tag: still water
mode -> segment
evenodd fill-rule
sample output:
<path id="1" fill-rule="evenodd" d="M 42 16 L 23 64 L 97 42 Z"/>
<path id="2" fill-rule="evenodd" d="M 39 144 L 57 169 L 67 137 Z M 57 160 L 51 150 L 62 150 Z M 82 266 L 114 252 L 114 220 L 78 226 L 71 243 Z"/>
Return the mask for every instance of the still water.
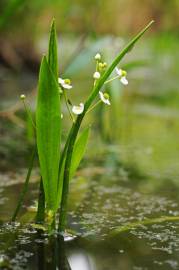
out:
<path id="1" fill-rule="evenodd" d="M 135 109 L 131 114 L 132 120 L 130 128 L 131 134 L 127 130 L 128 137 L 124 136 L 125 130 L 121 139 L 121 144 L 102 143 L 100 138 L 92 136 L 87 155 L 78 173 L 71 183 L 71 190 L 69 204 L 68 229 L 73 230 L 76 237 L 63 237 L 55 232 L 51 237 L 39 232 L 31 226 L 24 224 L 29 219 L 27 206 L 31 205 L 37 195 L 38 179 L 35 172 L 32 179 L 31 191 L 26 198 L 26 202 L 21 215 L 21 223 L 11 224 L 7 222 L 16 202 L 21 188 L 25 170 L 20 168 L 17 173 L 1 174 L 1 191 L 0 210 L 1 221 L 0 230 L 0 261 L 1 269 L 61 269 L 84 270 L 131 269 L 135 270 L 156 269 L 179 269 L 179 226 L 178 183 L 179 169 L 177 165 L 177 132 L 171 134 L 171 129 L 177 129 L 178 118 L 173 120 L 173 126 L 168 126 L 168 118 L 142 114 L 138 121 L 139 114 Z M 146 134 L 155 123 L 155 131 L 147 137 Z M 143 122 L 144 134 L 139 133 L 138 129 Z M 172 146 L 167 148 L 167 144 L 173 136 Z M 98 148 L 94 148 L 97 142 Z M 135 127 L 132 126 L 135 121 Z"/>

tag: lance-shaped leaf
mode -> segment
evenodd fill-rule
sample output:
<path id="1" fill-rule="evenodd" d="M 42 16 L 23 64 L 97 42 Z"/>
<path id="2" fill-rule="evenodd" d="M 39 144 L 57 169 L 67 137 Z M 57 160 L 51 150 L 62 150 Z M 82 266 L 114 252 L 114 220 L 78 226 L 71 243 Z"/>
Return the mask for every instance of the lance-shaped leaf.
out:
<path id="1" fill-rule="evenodd" d="M 57 81 L 58 77 L 58 57 L 57 40 L 56 29 L 55 20 L 53 19 L 51 26 L 49 42 L 48 53 L 48 63 L 50 68 L 56 79 Z"/>
<path id="2" fill-rule="evenodd" d="M 46 202 L 47 204 L 47 209 L 55 210 L 57 195 L 58 169 L 59 165 L 60 153 L 60 140 L 61 126 L 60 107 L 60 103 L 59 88 L 55 78 L 49 66 L 45 55 L 42 60 L 39 77 L 38 94 L 36 117 L 37 146 L 40 164 L 41 173 L 43 181 Z"/>
<path id="3" fill-rule="evenodd" d="M 90 132 L 90 127 L 84 129 L 75 143 L 72 155 L 72 161 L 70 171 L 70 180 L 73 177 L 84 155 L 87 145 Z M 59 205 L 61 200 L 61 196 L 63 185 L 64 170 L 66 157 L 66 153 L 64 153 L 65 157 L 63 159 L 60 170 L 59 176 L 58 195 L 58 207 Z"/>
<path id="4" fill-rule="evenodd" d="M 74 146 L 72 157 L 70 171 L 70 180 L 73 177 L 84 155 L 86 148 L 89 136 L 90 130 L 90 128 L 88 127 L 81 133 Z"/>

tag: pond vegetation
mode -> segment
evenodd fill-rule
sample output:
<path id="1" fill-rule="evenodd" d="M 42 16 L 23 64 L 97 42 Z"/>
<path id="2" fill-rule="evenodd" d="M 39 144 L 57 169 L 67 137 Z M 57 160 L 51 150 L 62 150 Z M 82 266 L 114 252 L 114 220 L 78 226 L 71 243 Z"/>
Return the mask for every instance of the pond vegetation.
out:
<path id="1" fill-rule="evenodd" d="M 0 151 L 9 158 L 9 166 L 26 167 L 29 162 L 28 172 L 24 169 L 18 169 L 13 173 L 2 174 L 0 184 L 1 204 L 0 245 L 0 269 L 108 269 L 178 269 L 178 253 L 179 249 L 178 234 L 179 222 L 178 199 L 178 122 L 177 97 L 166 91 L 165 95 L 150 93 L 146 81 L 142 79 L 142 85 L 145 84 L 145 95 L 141 95 L 140 90 L 141 84 L 134 84 L 134 93 L 128 93 L 127 83 L 133 84 L 141 70 L 145 72 L 151 65 L 152 51 L 161 51 L 161 45 L 165 43 L 165 36 L 161 36 L 156 43 L 151 41 L 149 58 L 142 59 L 142 45 L 132 47 L 150 26 L 152 22 L 123 48 L 113 62 L 109 64 L 115 52 L 109 53 L 106 49 L 99 54 L 99 48 L 106 40 L 97 45 L 92 44 L 89 50 L 85 49 L 66 69 L 65 75 L 59 77 L 58 45 L 54 20 L 51 29 L 47 56 L 43 56 L 40 68 L 36 109 L 29 107 L 31 96 L 21 95 L 21 101 L 10 110 L 1 111 L 2 125 L 9 133 L 6 140 L 4 138 Z M 79 82 L 79 92 L 75 86 L 80 71 L 86 67 L 90 60 L 92 63 L 90 69 L 91 81 Z M 152 68 L 156 69 L 152 83 L 162 85 L 160 71 L 157 67 L 163 59 L 155 56 L 156 62 Z M 124 71 L 119 63 L 131 50 L 136 51 L 138 59 L 133 59 L 122 65 Z M 14 124 L 26 129 L 23 135 Z M 19 151 L 17 144 L 26 143 Z M 16 133 L 17 142 L 10 139 Z M 5 171 L 6 161 L 0 165 Z M 87 156 L 79 167 L 85 152 Z M 172 78 L 170 86 L 176 86 Z M 74 83 L 69 80 L 74 74 Z M 174 69 L 172 75 L 173 79 L 176 75 Z M 162 89 L 169 87 L 163 83 Z M 87 85 L 92 91 L 86 90 Z"/>

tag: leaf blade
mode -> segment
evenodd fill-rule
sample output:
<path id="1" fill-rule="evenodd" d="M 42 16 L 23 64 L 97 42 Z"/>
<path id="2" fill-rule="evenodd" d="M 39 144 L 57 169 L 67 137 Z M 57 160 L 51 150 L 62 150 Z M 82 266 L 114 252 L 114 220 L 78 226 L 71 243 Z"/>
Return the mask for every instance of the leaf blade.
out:
<path id="1" fill-rule="evenodd" d="M 55 19 L 53 19 L 52 22 L 50 32 L 49 44 L 48 49 L 48 63 L 50 68 L 56 79 L 57 81 L 58 77 L 58 56 L 57 39 L 56 28 Z"/>
<path id="2" fill-rule="evenodd" d="M 39 158 L 41 173 L 43 181 L 45 196 L 47 204 L 47 208 L 51 210 L 55 210 L 56 205 L 57 185 L 58 174 L 58 170 L 60 155 L 60 138 L 61 128 L 60 107 L 60 103 L 59 90 L 58 85 L 52 72 L 49 66 L 45 55 L 42 60 L 39 77 L 38 96 L 37 102 L 36 119 L 37 142 L 37 146 Z"/>
<path id="3" fill-rule="evenodd" d="M 72 156 L 70 171 L 70 180 L 73 177 L 84 155 L 86 148 L 89 136 L 90 131 L 90 127 L 84 129 L 82 133 L 80 135 L 78 139 L 76 140 L 73 151 Z"/>

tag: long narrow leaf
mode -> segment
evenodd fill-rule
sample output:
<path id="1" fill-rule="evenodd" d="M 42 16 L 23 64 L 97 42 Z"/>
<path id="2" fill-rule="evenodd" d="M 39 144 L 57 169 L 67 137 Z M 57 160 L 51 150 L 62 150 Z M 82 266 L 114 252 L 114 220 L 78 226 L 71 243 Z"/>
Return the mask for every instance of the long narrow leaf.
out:
<path id="1" fill-rule="evenodd" d="M 89 136 L 90 128 L 88 127 L 81 133 L 74 146 L 72 157 L 70 171 L 70 180 L 73 177 L 84 155 L 86 148 Z"/>
<path id="2" fill-rule="evenodd" d="M 60 105 L 59 88 L 55 78 L 48 64 L 45 56 L 44 55 L 41 65 L 39 78 L 38 95 L 36 115 L 37 142 L 41 173 L 42 176 L 46 200 L 48 209 L 55 210 L 56 203 L 57 189 L 58 170 L 60 155 L 60 140 L 61 126 L 60 109 Z"/>
<path id="3" fill-rule="evenodd" d="M 50 68 L 56 79 L 58 78 L 58 58 L 57 41 L 56 28 L 55 24 L 55 20 L 53 19 L 51 26 L 49 42 L 48 55 L 48 63 Z"/>

